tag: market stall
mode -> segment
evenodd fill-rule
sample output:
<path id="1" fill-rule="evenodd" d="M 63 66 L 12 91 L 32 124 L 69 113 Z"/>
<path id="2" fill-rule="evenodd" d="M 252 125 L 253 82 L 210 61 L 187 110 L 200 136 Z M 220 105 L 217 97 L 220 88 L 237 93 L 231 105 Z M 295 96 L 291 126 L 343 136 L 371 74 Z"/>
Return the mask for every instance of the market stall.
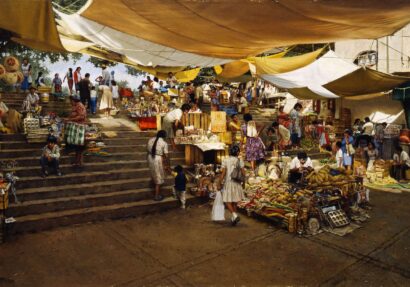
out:
<path id="1" fill-rule="evenodd" d="M 350 174 L 344 169 L 337 169 L 327 165 L 315 168 L 312 172 L 305 172 L 301 180 L 296 185 L 285 182 L 286 172 L 274 162 L 266 167 L 268 171 L 264 174 L 259 172 L 258 176 L 248 178 L 245 190 L 246 199 L 238 204 L 249 216 L 254 214 L 273 221 L 287 228 L 289 232 L 294 233 L 310 235 L 316 234 L 323 230 L 342 235 L 352 231 L 369 217 L 365 209 L 360 207 L 366 207 L 369 198 L 368 191 L 363 185 L 363 177 Z M 284 173 L 278 178 L 272 179 L 271 172 L 275 168 L 276 174 Z"/>
<path id="2" fill-rule="evenodd" d="M 176 134 L 175 143 L 180 145 L 184 145 L 186 164 L 190 166 L 199 163 L 221 163 L 222 159 L 227 155 L 227 144 L 231 144 L 231 137 L 230 133 L 226 131 L 226 112 L 211 112 L 211 115 L 204 113 L 189 114 L 183 118 L 184 130 L 178 130 Z"/>

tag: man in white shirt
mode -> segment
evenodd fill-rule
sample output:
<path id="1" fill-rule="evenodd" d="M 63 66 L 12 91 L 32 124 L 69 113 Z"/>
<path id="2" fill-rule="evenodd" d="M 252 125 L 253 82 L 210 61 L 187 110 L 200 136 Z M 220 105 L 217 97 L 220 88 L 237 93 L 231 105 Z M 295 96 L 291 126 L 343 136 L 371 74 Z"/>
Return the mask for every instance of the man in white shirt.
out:
<path id="1" fill-rule="evenodd" d="M 175 131 L 180 125 L 181 120 L 183 115 L 188 113 L 190 109 L 191 108 L 189 104 L 183 104 L 181 108 L 178 108 L 171 111 L 166 114 L 163 119 L 163 130 L 165 130 L 167 134 L 167 136 L 170 140 L 173 150 L 177 149 L 175 143 L 174 139 L 175 135 L 174 129 Z"/>
<path id="2" fill-rule="evenodd" d="M 176 78 L 171 71 L 170 73 L 169 71 L 168 76 L 168 77 L 166 81 L 167 85 L 171 88 L 174 88 L 175 86 L 178 82 Z"/>
<path id="3" fill-rule="evenodd" d="M 102 73 L 101 78 L 102 76 L 101 83 L 103 85 L 110 86 L 110 76 L 111 78 L 110 74 L 107 69 L 105 65 L 103 65 L 102 68 Z"/>
<path id="4" fill-rule="evenodd" d="M 373 123 L 371 122 L 369 117 L 366 117 L 365 119 L 365 123 L 362 128 L 363 130 L 363 135 L 373 136 L 371 135 L 373 135 L 374 127 Z"/>
<path id="5" fill-rule="evenodd" d="M 25 101 L 23 103 L 23 110 L 25 111 L 29 111 L 34 108 L 38 106 L 39 102 L 39 97 L 37 93 L 36 92 L 36 88 L 33 86 L 31 86 L 29 90 L 31 91 L 27 94 Z"/>
<path id="6" fill-rule="evenodd" d="M 398 181 L 400 181 L 406 178 L 406 174 L 405 174 L 408 169 L 410 169 L 410 159 L 409 155 L 406 151 L 405 152 L 401 146 L 397 146 L 396 148 L 396 152 L 393 156 L 393 164 L 392 169 L 393 177 Z"/>
<path id="7" fill-rule="evenodd" d="M 289 179 L 289 183 L 296 183 L 301 179 L 303 174 L 309 172 L 313 170 L 313 165 L 311 159 L 307 156 L 306 152 L 299 152 L 296 157 L 292 160 L 290 164 Z"/>

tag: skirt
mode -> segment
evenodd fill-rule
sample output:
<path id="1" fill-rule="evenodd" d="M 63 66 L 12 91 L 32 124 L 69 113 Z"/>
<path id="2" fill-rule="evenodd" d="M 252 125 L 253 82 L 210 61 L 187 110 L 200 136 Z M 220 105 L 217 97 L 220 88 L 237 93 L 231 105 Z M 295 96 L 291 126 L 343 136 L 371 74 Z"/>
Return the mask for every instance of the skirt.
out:
<path id="1" fill-rule="evenodd" d="M 114 106 L 113 102 L 112 95 L 110 92 L 104 92 L 102 95 L 102 96 L 99 108 L 101 110 L 108 109 L 112 109 Z"/>
<path id="2" fill-rule="evenodd" d="M 246 160 L 249 161 L 256 161 L 264 158 L 265 156 L 265 149 L 264 145 L 262 141 L 259 137 L 247 137 L 246 140 Z"/>
<path id="3" fill-rule="evenodd" d="M 162 127 L 162 129 L 166 131 L 167 135 L 167 138 L 174 138 L 175 136 L 173 126 L 173 122 L 170 122 L 164 119 Z"/>
<path id="4" fill-rule="evenodd" d="M 162 156 L 155 155 L 157 156 L 153 157 L 150 155 L 148 155 L 147 159 L 150 172 L 151 173 L 151 177 L 156 185 L 159 185 L 164 183 L 165 178 L 165 174 L 162 161 Z"/>
<path id="5" fill-rule="evenodd" d="M 29 81 L 28 76 L 24 76 L 23 83 L 22 81 L 21 88 L 23 90 L 28 90 L 30 86 L 30 85 Z"/>
<path id="6" fill-rule="evenodd" d="M 227 180 L 224 185 L 222 196 L 223 196 L 223 201 L 226 202 L 237 202 L 241 201 L 244 197 L 242 185 L 236 182 L 231 180 Z"/>

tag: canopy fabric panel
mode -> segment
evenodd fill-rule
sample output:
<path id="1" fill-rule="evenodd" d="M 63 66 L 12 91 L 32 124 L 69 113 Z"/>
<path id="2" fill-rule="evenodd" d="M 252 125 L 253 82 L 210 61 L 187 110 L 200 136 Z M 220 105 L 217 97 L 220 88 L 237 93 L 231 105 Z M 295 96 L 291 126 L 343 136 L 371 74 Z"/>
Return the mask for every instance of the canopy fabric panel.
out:
<path id="1" fill-rule="evenodd" d="M 232 61 L 232 59 L 224 59 L 208 57 L 180 51 L 169 47 L 153 43 L 137 37 L 129 35 L 85 18 L 77 14 L 68 15 L 60 12 L 57 12 L 61 18 L 60 23 L 64 21 L 63 27 L 67 37 L 74 38 L 82 38 L 89 42 L 91 42 L 108 50 L 123 55 L 132 62 L 144 66 L 167 66 L 176 67 L 192 65 L 204 67 L 227 63 Z M 148 34 L 147 31 L 143 31 Z"/>
<path id="2" fill-rule="evenodd" d="M 378 93 L 388 91 L 410 80 L 410 78 L 406 77 L 397 76 L 380 72 L 369 68 L 365 69 L 361 68 L 336 80 L 324 85 L 323 87 L 342 97 L 364 95 Z"/>
<path id="3" fill-rule="evenodd" d="M 259 75 L 268 74 L 272 75 L 273 74 L 285 73 L 305 66 L 315 61 L 318 56 L 323 52 L 324 48 L 322 48 L 315 51 L 301 55 L 297 56 L 280 58 L 276 58 L 259 57 L 255 57 L 251 63 L 255 65 L 256 69 L 256 73 Z"/>
<path id="4" fill-rule="evenodd" d="M 260 75 L 261 78 L 273 84 L 278 87 L 289 89 L 289 92 L 295 96 L 301 99 L 337 98 L 338 96 L 330 91 L 321 86 L 335 80 L 360 68 L 359 67 L 340 58 L 332 51 L 329 51 L 317 60 L 306 66 L 287 73 L 275 74 L 271 75 L 267 74 Z"/>
<path id="5" fill-rule="evenodd" d="M 221 67 L 222 70 L 218 70 L 220 66 L 215 66 L 214 68 L 217 75 L 224 79 L 232 79 L 237 78 L 245 74 L 250 71 L 249 64 L 250 63 L 254 63 L 258 59 L 275 59 L 284 57 L 285 55 L 289 50 L 287 49 L 283 51 L 275 54 L 263 57 L 250 57 L 244 60 L 234 61 L 223 65 L 223 68 Z"/>
<path id="6" fill-rule="evenodd" d="M 334 80 L 339 78 L 356 70 L 360 67 L 339 58 L 333 51 L 329 51 L 321 57 L 319 59 L 308 65 L 299 69 L 285 73 L 277 74 L 265 74 L 259 75 L 265 80 L 272 83 L 276 86 L 283 88 L 298 88 L 312 86 L 320 86 Z M 284 60 L 288 58 L 283 58 Z"/>
<path id="7" fill-rule="evenodd" d="M 0 7 L 1 14 L 0 21 L 0 28 L 9 31 L 13 34 L 12 40 L 21 44 L 38 50 L 54 52 L 64 52 L 65 50 L 62 45 L 57 30 L 54 15 L 51 5 L 51 0 L 36 1 L 28 0 L 0 0 Z"/>
<path id="8" fill-rule="evenodd" d="M 123 33 L 180 51 L 197 54 L 209 57 L 242 59 L 259 54 L 274 47 L 287 46 L 303 43 L 326 43 L 345 39 L 376 38 L 391 34 L 409 23 L 410 1 L 396 0 L 350 0 L 338 1 L 334 0 L 324 1 L 297 0 L 275 1 L 270 0 L 244 1 L 221 0 L 213 1 L 169 0 L 124 0 L 120 1 L 104 0 L 94 0 L 81 12 L 82 16 Z M 112 17 L 113 10 L 122 17 Z"/>
<path id="9" fill-rule="evenodd" d="M 231 78 L 235 78 L 243 75 L 248 72 L 249 72 L 249 64 L 246 62 L 238 61 L 234 61 L 224 65 L 223 68 L 222 72 L 217 75 L 221 77 L 227 79 Z"/>

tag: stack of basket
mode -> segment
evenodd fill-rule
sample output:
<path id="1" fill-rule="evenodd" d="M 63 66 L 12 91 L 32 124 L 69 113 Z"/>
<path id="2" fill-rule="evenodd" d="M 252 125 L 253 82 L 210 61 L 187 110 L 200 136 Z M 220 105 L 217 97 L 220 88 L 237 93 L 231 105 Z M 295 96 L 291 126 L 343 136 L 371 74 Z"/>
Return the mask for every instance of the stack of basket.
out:
<path id="1" fill-rule="evenodd" d="M 35 130 L 40 128 L 40 122 L 38 118 L 25 118 L 23 122 L 24 133 L 27 134 L 32 130 Z"/>

